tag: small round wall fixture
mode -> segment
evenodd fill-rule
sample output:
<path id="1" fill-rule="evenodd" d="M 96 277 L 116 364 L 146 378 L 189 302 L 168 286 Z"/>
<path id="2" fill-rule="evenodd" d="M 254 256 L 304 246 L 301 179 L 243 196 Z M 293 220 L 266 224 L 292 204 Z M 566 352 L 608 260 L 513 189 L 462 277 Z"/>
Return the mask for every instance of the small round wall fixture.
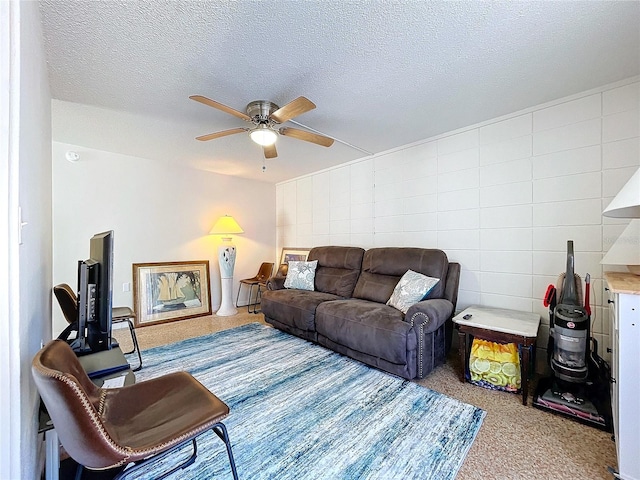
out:
<path id="1" fill-rule="evenodd" d="M 67 160 L 70 162 L 75 162 L 79 161 L 80 157 L 80 156 L 77 152 L 73 151 L 67 151 L 65 155 L 66 160 Z"/>

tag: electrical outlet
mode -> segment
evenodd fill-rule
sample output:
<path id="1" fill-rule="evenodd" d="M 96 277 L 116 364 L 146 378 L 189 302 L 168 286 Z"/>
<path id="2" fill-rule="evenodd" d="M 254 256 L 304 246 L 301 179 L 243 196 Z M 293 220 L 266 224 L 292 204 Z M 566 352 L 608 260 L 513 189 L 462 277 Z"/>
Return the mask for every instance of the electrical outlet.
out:
<path id="1" fill-rule="evenodd" d="M 126 282 L 122 284 L 122 291 L 125 292 L 129 292 L 131 290 L 131 286 L 130 282 Z"/>

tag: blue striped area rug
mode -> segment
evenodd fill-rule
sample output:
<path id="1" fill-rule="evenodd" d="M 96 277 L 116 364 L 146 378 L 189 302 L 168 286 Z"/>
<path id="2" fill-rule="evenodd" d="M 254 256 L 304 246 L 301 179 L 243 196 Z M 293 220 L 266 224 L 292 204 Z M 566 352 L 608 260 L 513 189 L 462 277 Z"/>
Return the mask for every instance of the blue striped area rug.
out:
<path id="1" fill-rule="evenodd" d="M 242 480 L 371 479 L 454 479 L 483 421 L 485 411 L 423 387 L 377 370 L 326 349 L 262 324 L 255 323 L 143 351 L 144 368 L 136 373 L 137 381 L 179 370 L 187 370 L 231 408 L 231 414 L 224 422 L 229 431 L 239 476 Z M 193 465 L 172 475 L 172 479 L 189 479 L 232 478 L 224 445 L 216 435 L 210 432 L 199 436 L 197 461 Z M 164 464 L 139 474 L 136 478 L 150 479 L 179 459 L 175 456 L 165 460 Z"/>

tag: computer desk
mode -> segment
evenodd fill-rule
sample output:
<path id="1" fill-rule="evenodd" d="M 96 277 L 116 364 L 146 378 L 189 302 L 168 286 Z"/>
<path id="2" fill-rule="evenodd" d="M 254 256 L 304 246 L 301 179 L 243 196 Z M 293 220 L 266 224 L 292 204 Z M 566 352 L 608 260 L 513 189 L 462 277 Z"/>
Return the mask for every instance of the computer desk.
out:
<path id="1" fill-rule="evenodd" d="M 124 355 L 119 347 L 113 347 L 107 356 L 103 355 L 103 351 L 95 354 L 89 354 L 78 357 L 88 375 L 94 377 L 90 379 L 98 386 L 101 387 L 105 381 L 124 377 L 123 384 L 128 385 L 135 383 L 135 375 L 130 368 L 101 376 L 93 376 L 95 372 L 107 370 L 126 362 Z M 39 412 L 39 428 L 38 433 L 44 433 L 45 437 L 45 480 L 59 480 L 60 457 L 59 459 L 60 446 L 57 433 L 50 417 L 43 402 L 41 400 Z"/>

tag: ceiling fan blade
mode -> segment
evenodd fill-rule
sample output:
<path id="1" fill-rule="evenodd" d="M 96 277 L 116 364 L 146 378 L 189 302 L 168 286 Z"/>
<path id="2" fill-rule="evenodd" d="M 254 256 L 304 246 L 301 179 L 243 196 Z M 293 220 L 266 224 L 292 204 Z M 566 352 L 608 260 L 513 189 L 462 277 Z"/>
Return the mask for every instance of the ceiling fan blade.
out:
<path id="1" fill-rule="evenodd" d="M 292 128 L 280 128 L 279 133 L 283 135 L 295 138 L 301 140 L 317 144 L 322 146 L 327 147 L 331 146 L 334 142 L 332 138 L 317 134 L 298 129 Z"/>
<path id="2" fill-rule="evenodd" d="M 251 118 L 246 114 L 225 105 L 200 95 L 193 95 L 189 97 L 191 99 L 233 115 L 246 121 L 251 121 Z"/>
<path id="3" fill-rule="evenodd" d="M 270 118 L 279 123 L 283 123 L 306 112 L 316 108 L 315 104 L 306 98 L 301 96 L 290 102 L 277 110 L 270 115 Z"/>
<path id="4" fill-rule="evenodd" d="M 248 128 L 235 128 L 233 129 L 225 130 L 197 137 L 195 139 L 202 141 L 206 141 L 226 136 L 234 134 L 248 131 Z"/>
<path id="5" fill-rule="evenodd" d="M 263 150 L 265 158 L 276 158 L 277 156 L 277 151 L 275 145 L 276 144 L 274 144 L 267 146 L 263 146 Z"/>

